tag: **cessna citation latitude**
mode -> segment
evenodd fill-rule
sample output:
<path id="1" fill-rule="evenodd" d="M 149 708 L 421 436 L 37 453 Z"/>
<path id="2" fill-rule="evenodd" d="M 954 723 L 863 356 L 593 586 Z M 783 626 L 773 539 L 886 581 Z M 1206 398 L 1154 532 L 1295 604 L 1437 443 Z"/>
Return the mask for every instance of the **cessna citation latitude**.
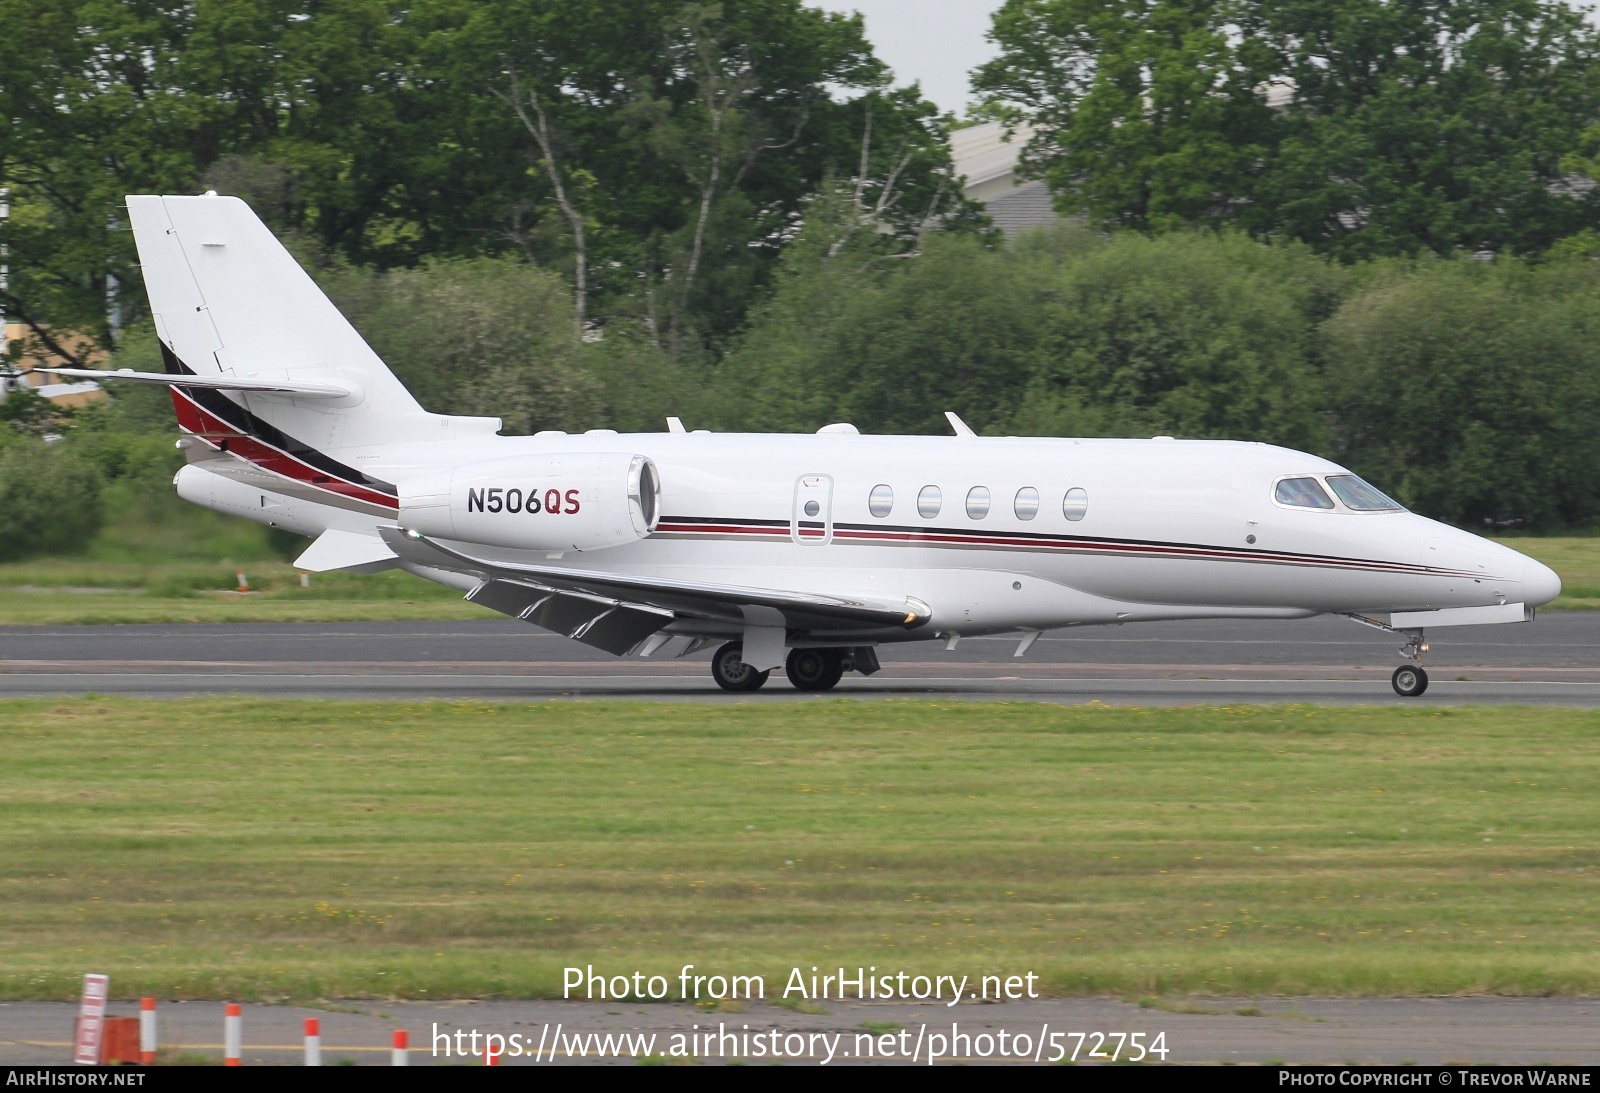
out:
<path id="1" fill-rule="evenodd" d="M 399 569 L 461 590 L 470 601 L 617 655 L 687 654 L 716 644 L 711 675 L 726 690 L 755 691 L 780 666 L 797 689 L 828 690 L 848 671 L 875 673 L 878 645 L 1012 633 L 1023 656 L 1041 632 L 1062 627 L 1187 619 L 1291 619 L 1335 612 L 1406 640 L 1392 684 L 1402 696 L 1424 692 L 1425 626 L 1523 622 L 1561 590 L 1555 572 L 1518 552 L 1411 513 L 1344 468 L 1312 455 L 1264 444 L 1212 441 L 977 437 L 951 413 L 953 437 L 867 436 L 842 423 L 805 435 L 743 435 L 688 431 L 669 417 L 670 432 L 498 435 L 499 419 L 427 413 L 242 201 L 210 195 L 127 197 L 166 373 L 54 371 L 66 375 L 169 385 L 188 458 L 174 485 L 187 501 L 315 538 L 295 563 L 306 571 Z"/>

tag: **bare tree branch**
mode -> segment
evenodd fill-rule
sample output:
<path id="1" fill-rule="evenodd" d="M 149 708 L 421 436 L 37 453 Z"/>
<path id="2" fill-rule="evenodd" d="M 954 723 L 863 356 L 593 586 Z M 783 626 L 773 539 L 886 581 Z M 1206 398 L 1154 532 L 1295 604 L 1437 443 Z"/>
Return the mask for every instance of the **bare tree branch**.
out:
<path id="1" fill-rule="evenodd" d="M 4 301 L 7 316 L 15 315 L 26 325 L 32 334 L 46 350 L 66 361 L 70 367 L 87 367 L 88 362 L 81 356 L 69 351 L 52 337 L 47 328 L 30 315 L 23 305 L 22 300 L 10 293 L 0 293 L 0 300 Z"/>
<path id="2" fill-rule="evenodd" d="M 536 90 L 530 87 L 526 92 L 527 106 L 533 110 L 532 117 L 525 108 L 517 71 L 513 68 L 510 73 L 510 92 L 491 87 L 492 92 L 511 107 L 537 144 L 559 207 L 568 220 L 573 235 L 576 259 L 574 316 L 575 340 L 581 343 L 586 329 L 587 283 L 587 260 L 584 221 L 569 199 L 558 168 L 547 119 Z"/>

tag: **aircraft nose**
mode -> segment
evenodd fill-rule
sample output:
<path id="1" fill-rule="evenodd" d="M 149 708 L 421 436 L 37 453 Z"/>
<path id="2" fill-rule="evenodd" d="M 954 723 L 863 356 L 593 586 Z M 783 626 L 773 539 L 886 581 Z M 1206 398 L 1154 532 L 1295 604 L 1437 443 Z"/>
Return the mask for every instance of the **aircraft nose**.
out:
<path id="1" fill-rule="evenodd" d="M 1522 577 L 1523 597 L 1525 603 L 1531 606 L 1543 605 L 1555 599 L 1560 593 L 1562 585 L 1559 576 L 1546 565 L 1530 559 L 1525 566 Z"/>

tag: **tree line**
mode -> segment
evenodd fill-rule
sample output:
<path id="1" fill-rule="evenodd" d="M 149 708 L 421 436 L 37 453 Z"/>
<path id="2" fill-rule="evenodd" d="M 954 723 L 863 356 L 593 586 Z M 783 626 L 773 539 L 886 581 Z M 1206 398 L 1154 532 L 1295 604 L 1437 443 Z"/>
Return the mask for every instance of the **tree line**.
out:
<path id="1" fill-rule="evenodd" d="M 0 0 L 0 185 L 10 189 L 8 314 L 37 328 L 96 332 L 121 367 L 159 368 L 120 204 L 124 192 L 219 190 L 249 200 L 430 410 L 504 417 L 507 429 L 660 429 L 667 413 L 712 429 L 795 430 L 847 419 L 865 431 L 942 432 L 951 409 L 987 434 L 1230 436 L 1328 454 L 1425 514 L 1475 528 L 1586 529 L 1600 517 L 1599 193 L 1591 181 L 1600 144 L 1600 79 L 1595 33 L 1570 6 L 1542 1 L 1007 0 L 992 25 L 1000 56 L 979 72 L 976 116 L 1031 126 L 1023 169 L 1047 180 L 1065 223 L 1006 242 L 960 194 L 945 142 L 953 124 L 874 59 L 858 21 L 783 0 L 585 0 Z M 0 437 L 0 510 L 16 525 L 44 475 L 161 488 L 176 456 L 147 439 L 172 426 L 158 404 L 129 393 L 107 408 L 51 424 L 15 399 Z M 37 433 L 66 426 L 47 461 Z M 58 519 L 41 500 L 36 529 Z"/>

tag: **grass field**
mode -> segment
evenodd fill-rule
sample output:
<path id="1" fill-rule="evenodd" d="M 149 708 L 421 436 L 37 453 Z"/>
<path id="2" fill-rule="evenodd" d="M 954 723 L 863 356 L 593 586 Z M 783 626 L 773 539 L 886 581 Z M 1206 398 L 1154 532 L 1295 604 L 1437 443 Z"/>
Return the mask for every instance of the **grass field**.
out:
<path id="1" fill-rule="evenodd" d="M 269 554 L 256 537 L 225 538 L 237 531 L 230 521 L 211 538 L 179 540 L 171 529 L 156 530 L 119 556 L 108 544 L 98 544 L 89 558 L 46 560 L 0 565 L 0 625 L 49 625 L 111 623 L 300 622 L 491 618 L 493 613 L 464 601 L 459 592 L 399 572 L 365 575 L 336 573 L 311 575 L 309 588 L 301 587 L 299 573 L 287 562 Z M 1508 538 L 1507 544 L 1553 566 L 1564 577 L 1564 593 L 1553 606 L 1558 609 L 1600 609 L 1600 538 Z M 244 571 L 252 593 L 243 597 L 235 592 L 238 572 Z M 161 554 L 161 542 L 171 542 L 172 555 Z"/>
<path id="2" fill-rule="evenodd" d="M 76 557 L 0 564 L 0 625 L 49 625 L 109 623 L 296 622 L 477 618 L 494 617 L 484 609 L 464 602 L 460 592 L 397 571 L 371 575 L 340 573 L 311 575 L 308 588 L 284 555 L 292 557 L 310 541 L 291 537 L 275 543 L 262 526 L 200 509 L 165 493 L 150 495 L 117 488 L 109 491 L 107 528 Z M 251 594 L 239 596 L 237 574 L 244 572 Z"/>
<path id="3" fill-rule="evenodd" d="M 860 965 L 934 973 L 1037 972 L 1050 992 L 1391 994 L 1600 992 L 1600 713 L 1572 710 L 1235 708 L 1148 709 L 834 701 L 776 705 L 559 704 L 505 705 L 81 699 L 0 703 L 0 997 L 73 998 L 83 971 L 109 972 L 115 994 L 276 999 L 552 995 L 567 964 L 675 975 L 681 965 L 781 980 L 791 966 Z"/>

